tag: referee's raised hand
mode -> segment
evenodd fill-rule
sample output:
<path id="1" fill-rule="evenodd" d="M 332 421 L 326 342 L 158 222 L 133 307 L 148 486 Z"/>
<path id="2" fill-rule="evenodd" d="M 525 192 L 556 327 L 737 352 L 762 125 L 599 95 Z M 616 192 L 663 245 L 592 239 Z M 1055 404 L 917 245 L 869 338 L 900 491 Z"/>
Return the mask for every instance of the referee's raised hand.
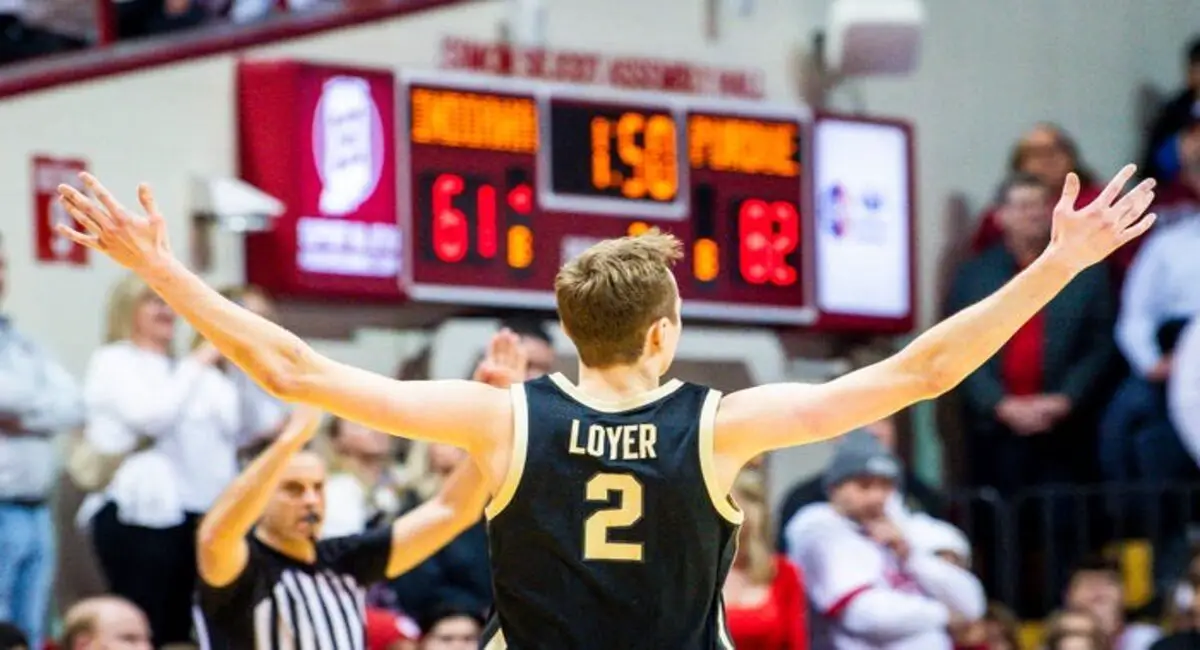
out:
<path id="1" fill-rule="evenodd" d="M 314 437 L 321 419 L 321 410 L 302 404 L 291 413 L 279 436 L 225 489 L 199 525 L 197 555 L 199 575 L 205 584 L 215 588 L 223 587 L 235 581 L 246 568 L 249 555 L 247 537 L 263 515 L 282 484 L 293 460 Z M 312 529 L 320 522 L 319 521 L 306 524 Z M 320 469 L 323 478 L 323 464 Z"/>
<path id="2" fill-rule="evenodd" d="M 306 444 L 314 438 L 321 422 L 322 411 L 310 405 L 302 404 L 295 408 L 285 423 L 279 437 L 281 438 L 294 439 L 302 445 Z"/>

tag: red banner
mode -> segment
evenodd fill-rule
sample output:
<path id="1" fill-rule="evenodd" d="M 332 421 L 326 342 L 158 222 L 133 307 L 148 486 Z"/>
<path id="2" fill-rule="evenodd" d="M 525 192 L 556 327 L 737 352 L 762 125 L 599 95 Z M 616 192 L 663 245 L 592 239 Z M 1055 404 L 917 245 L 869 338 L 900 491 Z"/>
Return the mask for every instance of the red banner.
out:
<path id="1" fill-rule="evenodd" d="M 760 70 L 716 67 L 692 62 L 641 57 L 608 55 L 595 52 L 517 48 L 506 44 L 482 42 L 447 36 L 443 39 L 440 65 L 444 68 L 479 72 L 489 74 L 518 76 L 572 83 L 606 85 L 620 88 L 756 99 L 764 98 L 764 75 Z"/>
<path id="2" fill-rule="evenodd" d="M 246 181 L 283 201 L 287 212 L 273 222 L 271 231 L 246 237 L 247 280 L 280 295 L 319 297 L 398 297 L 402 238 L 397 221 L 395 150 L 396 136 L 394 79 L 391 72 L 284 61 L 242 62 L 239 67 L 239 112 L 241 175 Z"/>
<path id="3" fill-rule="evenodd" d="M 34 156 L 31 166 L 31 182 L 33 189 L 35 248 L 35 257 L 39 262 L 88 265 L 88 249 L 75 243 L 56 232 L 55 227 L 59 223 L 74 226 L 73 220 L 57 200 L 57 188 L 60 183 L 82 188 L 78 173 L 87 169 L 86 161 L 79 159 L 63 159 L 46 156 Z"/>

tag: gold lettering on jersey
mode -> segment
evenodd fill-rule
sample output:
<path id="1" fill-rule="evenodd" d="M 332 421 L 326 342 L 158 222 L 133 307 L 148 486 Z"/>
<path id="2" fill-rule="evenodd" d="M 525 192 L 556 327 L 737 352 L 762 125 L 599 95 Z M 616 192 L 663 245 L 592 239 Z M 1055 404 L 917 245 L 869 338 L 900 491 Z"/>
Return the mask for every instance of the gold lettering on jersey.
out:
<path id="1" fill-rule="evenodd" d="M 655 447 L 657 436 L 656 425 L 647 423 L 612 426 L 592 424 L 587 427 L 586 436 L 581 439 L 582 423 L 577 419 L 572 421 L 571 431 L 569 439 L 568 453 L 574 455 L 584 455 L 612 460 L 641 460 L 657 458 Z"/>

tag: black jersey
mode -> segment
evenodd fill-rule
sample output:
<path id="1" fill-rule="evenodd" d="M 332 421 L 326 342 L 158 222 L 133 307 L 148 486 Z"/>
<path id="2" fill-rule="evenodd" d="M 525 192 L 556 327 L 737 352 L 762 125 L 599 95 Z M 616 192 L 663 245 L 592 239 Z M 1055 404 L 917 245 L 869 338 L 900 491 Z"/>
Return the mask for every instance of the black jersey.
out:
<path id="1" fill-rule="evenodd" d="M 249 553 L 246 567 L 230 585 L 218 588 L 199 582 L 193 616 L 202 650 L 365 650 L 365 589 L 370 584 L 384 579 L 392 545 L 392 527 L 385 526 L 363 534 L 318 541 L 315 564 L 303 563 L 280 553 L 260 541 L 252 534 L 248 537 Z"/>
<path id="2" fill-rule="evenodd" d="M 495 613 L 484 642 L 485 649 L 620 650 L 701 650 L 733 648 L 725 625 L 721 589 L 733 559 L 741 513 L 727 496 L 718 494 L 713 479 L 712 433 L 720 392 L 705 387 L 673 381 L 636 400 L 612 405 L 589 399 L 559 373 L 515 386 L 512 391 L 515 419 L 513 453 L 508 474 L 487 512 L 495 594 Z"/>

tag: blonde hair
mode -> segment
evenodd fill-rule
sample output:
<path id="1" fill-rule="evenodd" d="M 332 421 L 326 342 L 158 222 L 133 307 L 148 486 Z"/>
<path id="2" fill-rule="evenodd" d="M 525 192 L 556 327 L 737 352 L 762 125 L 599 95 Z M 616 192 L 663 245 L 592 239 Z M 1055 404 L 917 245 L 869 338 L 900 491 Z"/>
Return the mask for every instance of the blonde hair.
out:
<path id="1" fill-rule="evenodd" d="M 643 353 L 646 332 L 659 319 L 668 318 L 675 322 L 678 293 L 671 272 L 671 266 L 682 257 L 681 244 L 675 237 L 652 229 L 643 235 L 606 240 L 592 246 L 563 266 L 555 278 L 555 290 L 558 312 L 564 328 L 576 347 L 581 361 L 592 369 L 636 362 Z"/>
<path id="2" fill-rule="evenodd" d="M 105 336 L 105 343 L 112 343 L 129 339 L 132 335 L 135 313 L 140 303 L 152 294 L 148 285 L 137 275 L 129 274 L 112 287 L 110 291 L 107 307 L 107 324 Z"/>
<path id="3" fill-rule="evenodd" d="M 104 595 L 85 599 L 78 602 L 68 609 L 63 618 L 63 640 L 62 647 L 67 650 L 74 650 L 79 645 L 81 640 L 95 635 L 102 614 L 105 609 L 118 608 L 125 608 L 133 610 L 144 616 L 140 609 L 131 602 L 121 597 Z"/>
<path id="4" fill-rule="evenodd" d="M 774 552 L 770 537 L 770 520 L 764 483 L 758 472 L 744 472 L 738 476 L 732 489 L 732 493 L 740 508 L 746 514 L 742 525 L 746 536 L 740 537 L 738 553 L 744 561 L 745 572 L 754 584 L 768 584 L 774 579 L 776 571 Z"/>

